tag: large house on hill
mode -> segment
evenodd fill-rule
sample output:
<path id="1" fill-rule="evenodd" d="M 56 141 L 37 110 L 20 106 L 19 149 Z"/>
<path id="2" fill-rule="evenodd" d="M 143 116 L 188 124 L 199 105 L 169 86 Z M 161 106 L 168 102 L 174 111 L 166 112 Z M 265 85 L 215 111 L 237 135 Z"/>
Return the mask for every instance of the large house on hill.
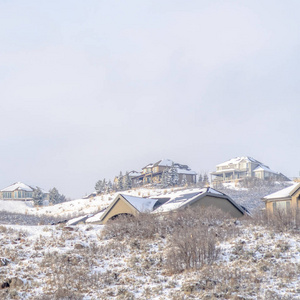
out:
<path id="1" fill-rule="evenodd" d="M 22 200 L 20 201 L 32 200 L 34 191 L 37 187 L 33 186 L 30 186 L 21 182 L 17 182 L 1 190 L 0 191 L 0 199 L 3 200 Z M 49 197 L 49 192 L 42 190 L 43 193 L 46 199 L 50 198 Z"/>
<path id="2" fill-rule="evenodd" d="M 238 180 L 242 180 L 246 178 L 273 179 L 280 180 L 288 180 L 290 179 L 280 173 L 276 172 L 272 170 L 267 166 L 262 163 L 251 157 L 236 157 L 220 164 L 216 165 L 216 171 L 211 172 L 212 182 L 216 183 L 221 182 L 228 182 Z"/>
<path id="3" fill-rule="evenodd" d="M 185 182 L 189 184 L 192 183 L 196 183 L 196 177 L 197 173 L 193 171 L 186 165 L 176 163 L 169 159 L 163 159 L 153 164 L 151 163 L 142 168 L 142 172 L 135 176 L 131 177 L 133 186 L 146 185 L 144 184 L 157 183 L 157 184 L 161 183 L 162 175 L 165 170 L 169 170 L 172 166 L 175 167 L 178 175 L 178 184 Z"/>

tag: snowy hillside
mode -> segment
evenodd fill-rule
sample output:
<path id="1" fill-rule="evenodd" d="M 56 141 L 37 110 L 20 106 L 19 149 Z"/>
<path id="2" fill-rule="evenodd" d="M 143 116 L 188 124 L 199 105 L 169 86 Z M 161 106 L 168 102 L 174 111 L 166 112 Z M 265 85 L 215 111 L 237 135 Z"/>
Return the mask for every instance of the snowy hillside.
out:
<path id="1" fill-rule="evenodd" d="M 239 225 L 230 224 L 220 227 L 222 238 L 217 242 L 215 255 L 212 263 L 206 263 L 195 270 L 191 269 L 184 272 L 173 271 L 171 253 L 173 245 L 172 235 L 149 235 L 152 226 L 134 232 L 128 236 L 110 237 L 118 228 L 109 228 L 105 231 L 102 225 L 82 225 L 66 228 L 62 226 L 20 226 L 12 225 L 0 226 L 0 238 L 1 242 L 0 255 L 1 270 L 0 283 L 2 287 L 0 294 L 1 299 L 47 300 L 58 299 L 97 300 L 106 299 L 246 299 L 300 299 L 300 257 L 299 253 L 300 245 L 299 235 L 292 232 L 278 232 L 268 228 L 243 221 Z M 217 224 L 209 228 L 214 231 Z M 176 243 L 181 241 L 176 239 Z"/>
<path id="2" fill-rule="evenodd" d="M 94 214 L 104 209 L 115 199 L 118 194 L 116 191 L 115 193 L 105 194 L 87 199 L 78 199 L 51 206 L 35 207 L 32 202 L 0 200 L 0 211 L 18 214 L 23 214 L 27 216 L 44 216 L 63 219 L 68 219 L 89 214 Z M 244 206 L 251 211 L 263 208 L 264 204 L 261 198 L 267 195 L 277 191 L 283 188 L 283 185 L 274 185 L 276 186 L 260 187 L 248 189 L 242 188 L 237 188 L 233 186 L 228 186 L 224 189 L 220 189 L 220 191 L 228 195 L 239 204 Z M 149 188 L 141 188 L 139 189 L 134 189 L 127 191 L 122 191 L 122 193 L 133 196 L 146 197 L 151 197 L 162 196 L 168 193 L 171 197 L 173 193 L 184 188 L 171 188 L 167 189 Z M 1 213 L 0 215 L 0 223 L 1 221 Z"/>

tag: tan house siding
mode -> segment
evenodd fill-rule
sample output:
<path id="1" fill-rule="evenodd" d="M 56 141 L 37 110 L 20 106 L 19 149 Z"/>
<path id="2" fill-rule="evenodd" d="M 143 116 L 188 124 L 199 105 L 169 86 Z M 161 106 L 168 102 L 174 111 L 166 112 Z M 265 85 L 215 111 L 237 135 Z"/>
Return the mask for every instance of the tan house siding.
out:
<path id="1" fill-rule="evenodd" d="M 138 212 L 137 210 L 121 197 L 119 197 L 116 203 L 111 208 L 110 207 L 108 212 L 101 221 L 102 224 L 106 224 L 109 219 L 120 214 L 130 214 L 135 216 Z"/>
<path id="2" fill-rule="evenodd" d="M 212 206 L 220 209 L 226 213 L 230 214 L 232 217 L 237 218 L 242 217 L 243 215 L 231 202 L 225 199 L 213 197 L 211 196 L 206 196 L 191 204 L 191 207 L 198 207 L 196 206 L 204 207 L 208 207 Z"/>
<path id="3" fill-rule="evenodd" d="M 278 208 L 278 209 L 282 208 L 283 209 L 291 208 L 293 210 L 299 209 L 300 207 L 300 187 L 298 188 L 285 197 L 281 198 L 275 198 L 271 199 L 263 198 L 263 199 L 265 202 L 265 207 L 268 212 L 273 213 L 274 211 L 274 207 Z"/>

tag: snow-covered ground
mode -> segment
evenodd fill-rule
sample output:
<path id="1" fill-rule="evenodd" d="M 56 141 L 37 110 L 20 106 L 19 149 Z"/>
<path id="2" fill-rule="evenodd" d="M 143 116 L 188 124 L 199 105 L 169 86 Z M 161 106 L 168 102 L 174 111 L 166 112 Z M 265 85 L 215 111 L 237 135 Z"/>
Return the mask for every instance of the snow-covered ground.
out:
<path id="1" fill-rule="evenodd" d="M 0 287 L 0 299 L 28 299 L 32 300 L 73 299 L 95 300 L 102 299 L 250 299 L 300 299 L 300 242 L 299 233 L 287 232 L 277 232 L 269 228 L 257 225 L 243 219 L 234 229 L 235 234 L 219 242 L 217 246 L 220 251 L 218 258 L 212 265 L 205 265 L 199 271 L 187 271 L 175 274 L 169 272 L 166 266 L 166 255 L 170 248 L 169 236 L 156 235 L 153 239 L 135 238 L 120 240 L 103 235 L 104 225 L 85 225 L 67 226 L 63 224 L 34 226 L 10 224 L 0 225 Z M 23 214 L 28 217 L 38 215 L 73 217 L 96 213 L 108 206 L 116 198 L 117 192 L 88 199 L 79 199 L 56 205 L 37 208 L 32 206 L 29 202 L 0 201 L 1 210 Z M 266 189 L 244 190 L 226 188 L 221 191 L 228 194 L 236 201 L 248 207 L 262 207 L 260 198 L 283 187 L 274 187 Z M 150 197 L 163 196 L 168 193 L 177 194 L 175 189 L 151 189 L 144 188 L 123 192 L 129 196 Z"/>
<path id="2" fill-rule="evenodd" d="M 83 299 L 87 300 L 98 299 L 237 299 L 300 299 L 300 240 L 298 235 L 270 231 L 263 227 L 239 224 L 238 232 L 235 236 L 217 245 L 221 251 L 215 264 L 203 266 L 202 270 L 171 274 L 165 269 L 165 259 L 168 248 L 168 240 L 160 237 L 150 240 L 120 240 L 108 239 L 101 235 L 103 225 L 82 225 L 66 228 L 59 226 L 22 226 L 12 225 L 0 226 L 0 250 L 1 266 L 0 285 L 11 285 L 0 290 L 0 299 Z"/>

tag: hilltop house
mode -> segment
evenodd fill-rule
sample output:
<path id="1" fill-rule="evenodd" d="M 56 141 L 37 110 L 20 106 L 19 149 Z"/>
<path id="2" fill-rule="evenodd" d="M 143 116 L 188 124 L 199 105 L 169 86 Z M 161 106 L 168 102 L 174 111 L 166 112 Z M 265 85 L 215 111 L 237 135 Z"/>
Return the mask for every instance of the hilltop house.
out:
<path id="1" fill-rule="evenodd" d="M 239 218 L 247 213 L 245 209 L 232 200 L 229 196 L 214 189 L 209 187 L 201 189 L 195 189 L 175 192 L 158 197 L 152 198 L 144 198 L 131 196 L 123 194 L 119 194 L 106 210 L 97 214 L 86 221 L 87 223 L 102 224 L 106 224 L 108 220 L 112 220 L 120 216 L 135 216 L 141 212 L 156 213 L 162 214 L 171 211 L 176 211 L 184 209 L 188 207 L 196 208 L 197 207 L 206 208 L 212 206 L 219 209 L 235 218 Z"/>
<path id="2" fill-rule="evenodd" d="M 189 184 L 192 183 L 196 183 L 196 177 L 197 173 L 191 170 L 187 165 L 183 165 L 178 163 L 176 163 L 169 159 L 163 159 L 153 164 L 151 163 L 142 168 L 142 173 L 134 177 L 132 177 L 132 181 L 134 186 L 143 185 L 150 183 L 161 183 L 163 171 L 170 169 L 173 165 L 176 169 L 178 176 L 178 184 L 185 182 Z"/>
<path id="3" fill-rule="evenodd" d="M 300 209 L 300 183 L 294 183 L 294 184 L 277 192 L 273 193 L 262 198 L 262 199 L 265 203 L 266 210 L 269 212 L 273 213 L 275 211 L 274 210 L 278 209 L 286 211 L 290 209 L 297 210 L 295 209 Z"/>
<path id="4" fill-rule="evenodd" d="M 217 165 L 215 171 L 211 173 L 212 182 L 216 183 L 221 182 L 228 182 L 238 180 L 242 180 L 246 178 L 257 178 L 266 180 L 267 179 L 285 180 L 289 180 L 287 177 L 280 173 L 276 172 L 272 170 L 267 166 L 251 157 L 237 157 Z"/>
<path id="5" fill-rule="evenodd" d="M 28 200 L 32 200 L 34 190 L 38 187 L 30 186 L 21 182 L 17 182 L 1 190 L 0 191 L 0 199 L 3 200 L 21 200 L 25 201 Z M 45 200 L 49 198 L 49 192 L 42 190 L 45 196 Z"/>

